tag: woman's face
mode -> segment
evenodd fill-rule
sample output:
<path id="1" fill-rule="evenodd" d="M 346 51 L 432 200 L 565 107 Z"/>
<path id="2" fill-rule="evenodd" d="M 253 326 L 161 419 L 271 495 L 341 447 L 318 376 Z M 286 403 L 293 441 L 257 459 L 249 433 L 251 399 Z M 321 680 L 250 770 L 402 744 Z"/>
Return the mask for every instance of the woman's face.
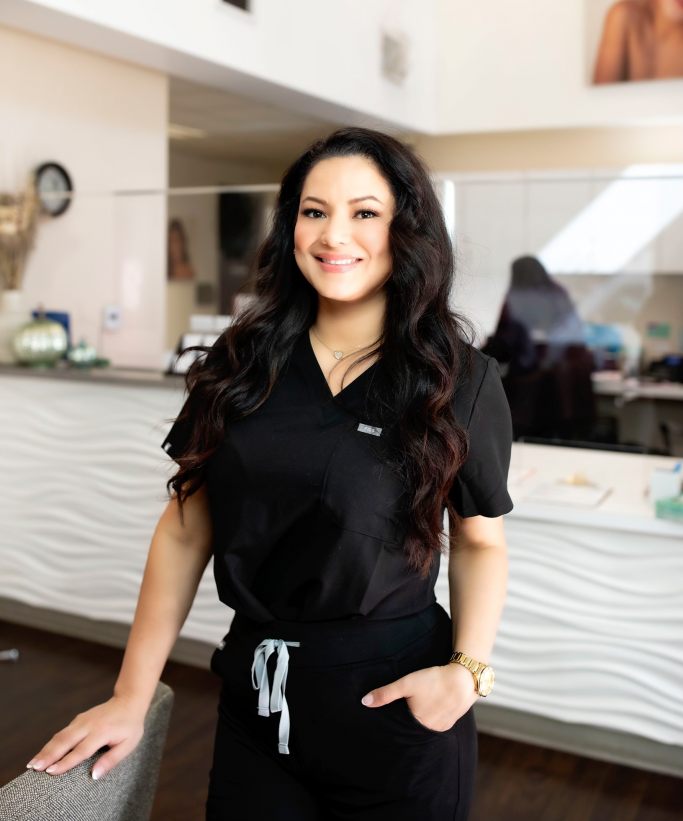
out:
<path id="1" fill-rule="evenodd" d="M 361 157 L 324 159 L 312 168 L 304 182 L 294 234 L 295 256 L 299 269 L 320 295 L 328 299 L 349 302 L 364 299 L 380 289 L 390 276 L 392 264 L 389 236 L 389 229 L 395 206 L 394 198 L 387 183 L 371 162 Z"/>

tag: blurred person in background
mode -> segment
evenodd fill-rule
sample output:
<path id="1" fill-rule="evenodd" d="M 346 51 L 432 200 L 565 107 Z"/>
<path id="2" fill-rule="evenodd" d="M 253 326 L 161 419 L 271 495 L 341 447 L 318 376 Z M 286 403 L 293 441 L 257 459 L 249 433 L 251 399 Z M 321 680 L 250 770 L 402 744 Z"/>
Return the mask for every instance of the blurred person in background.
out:
<path id="1" fill-rule="evenodd" d="M 212 656 L 211 667 L 222 679 L 206 820 L 466 821 L 478 759 L 473 704 L 492 690 L 493 672 L 488 663 L 505 597 L 508 561 L 501 517 L 513 507 L 506 488 L 513 430 L 496 362 L 468 345 L 466 323 L 449 308 L 453 279 L 453 250 L 429 173 L 409 147 L 390 136 L 369 129 L 344 128 L 315 143 L 285 172 L 270 233 L 260 252 L 255 279 L 256 298 L 187 371 L 187 401 L 162 446 L 179 466 L 168 487 L 174 492 L 153 536 L 132 630 L 112 699 L 80 714 L 40 750 L 29 766 L 58 775 L 108 745 L 92 769 L 93 778 L 102 776 L 137 746 L 151 697 L 212 555 L 219 598 L 236 612 L 229 631 Z M 448 551 L 451 617 L 435 600 L 440 553 Z M 451 523 L 448 540 L 443 530 L 446 511 Z"/>
<path id="2" fill-rule="evenodd" d="M 529 436 L 553 439 L 584 439 L 590 437 L 594 416 L 594 406 L 592 385 L 593 357 L 585 344 L 583 324 L 566 289 L 551 278 L 540 261 L 533 256 L 525 256 L 513 261 L 511 280 L 496 329 L 483 351 L 498 360 L 503 370 L 503 383 L 511 410 L 515 438 Z"/>

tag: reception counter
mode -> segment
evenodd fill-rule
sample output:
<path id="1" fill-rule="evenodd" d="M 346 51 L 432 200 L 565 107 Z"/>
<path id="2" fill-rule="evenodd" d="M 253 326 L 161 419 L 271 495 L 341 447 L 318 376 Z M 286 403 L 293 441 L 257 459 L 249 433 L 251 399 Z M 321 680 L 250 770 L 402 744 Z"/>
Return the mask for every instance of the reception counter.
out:
<path id="1" fill-rule="evenodd" d="M 165 486 L 173 464 L 160 446 L 182 403 L 184 379 L 137 371 L 37 371 L 0 367 L 0 426 L 3 442 L 0 452 L 0 519 L 3 523 L 3 537 L 0 546 L 0 596 L 54 612 L 123 625 L 131 624 L 150 540 L 167 500 Z M 181 634 L 187 638 L 216 644 L 228 627 L 231 615 L 217 600 L 211 573 L 205 573 L 194 606 Z M 54 615 L 51 623 L 60 623 L 59 615 Z"/>
<path id="2" fill-rule="evenodd" d="M 656 519 L 646 493 L 652 468 L 673 468 L 675 459 L 571 448 L 514 444 L 509 487 L 515 506 L 505 523 L 510 565 L 508 594 L 491 662 L 497 676 L 495 696 L 480 705 L 494 725 L 504 723 L 515 737 L 534 740 L 550 732 L 564 749 L 601 751 L 603 757 L 683 774 L 683 524 Z M 533 490 L 579 474 L 609 493 L 596 509 L 530 501 Z M 646 742 L 646 738 L 670 748 L 660 749 Z M 496 716 L 500 708 L 509 712 Z"/>
<path id="3" fill-rule="evenodd" d="M 683 525 L 656 519 L 645 494 L 651 468 L 672 465 L 674 459 L 515 443 L 509 486 L 516 508 L 505 518 L 510 560 L 510 586 L 492 659 L 497 678 L 494 693 L 476 706 L 479 726 L 487 731 L 683 775 Z M 150 539 L 167 501 L 165 486 L 174 465 L 159 446 L 183 401 L 183 378 L 142 372 L 57 373 L 0 367 L 0 522 L 0 617 L 123 646 L 132 619 Z M 231 612 L 218 601 L 209 565 L 172 657 L 206 666 L 212 650 L 230 626 Z M 530 501 L 537 487 L 579 473 L 610 492 L 596 508 L 575 507 L 568 503 Z M 436 590 L 440 603 L 449 606 L 445 561 Z"/>

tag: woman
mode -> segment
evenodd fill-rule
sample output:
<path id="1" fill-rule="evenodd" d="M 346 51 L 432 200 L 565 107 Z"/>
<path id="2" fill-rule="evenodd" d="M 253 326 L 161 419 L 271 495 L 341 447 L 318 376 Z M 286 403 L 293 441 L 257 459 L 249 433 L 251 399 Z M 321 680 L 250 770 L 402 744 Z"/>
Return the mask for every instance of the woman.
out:
<path id="1" fill-rule="evenodd" d="M 514 437 L 532 436 L 547 439 L 585 440 L 591 437 L 594 417 L 594 400 L 592 386 L 593 357 L 585 345 L 583 324 L 567 290 L 550 276 L 540 261 L 534 257 L 524 256 L 513 261 L 511 281 L 494 335 L 487 342 L 483 352 L 496 358 L 503 365 L 503 384 L 511 411 Z"/>
<path id="2" fill-rule="evenodd" d="M 488 660 L 505 595 L 507 567 L 501 515 L 512 508 L 505 484 L 512 440 L 509 412 L 495 363 L 462 342 L 462 322 L 448 309 L 454 269 L 451 245 L 427 171 L 408 147 L 384 133 L 347 127 L 314 144 L 284 175 L 270 234 L 259 255 L 255 289 L 258 298 L 188 372 L 188 400 L 163 445 L 180 467 L 169 483 L 175 492 L 154 533 L 136 614 L 113 699 L 78 716 L 34 758 L 33 768 L 63 772 L 107 744 L 111 747 L 93 766 L 98 778 L 134 749 L 155 687 L 212 552 L 219 598 L 237 612 L 229 632 L 214 653 L 211 668 L 223 678 L 206 819 L 393 819 L 465 819 L 468 815 L 476 763 L 476 730 L 471 706 L 487 688 Z M 452 522 L 449 574 L 453 623 L 434 598 L 446 509 Z M 475 659 L 449 662 L 454 650 Z"/>
<path id="3" fill-rule="evenodd" d="M 515 337 L 519 337 L 519 332 L 514 326 L 521 326 L 529 339 L 546 347 L 545 362 L 554 364 L 561 360 L 567 347 L 573 345 L 584 346 L 584 334 L 582 321 L 568 291 L 550 276 L 541 262 L 533 256 L 524 256 L 513 261 L 511 269 L 511 281 L 504 303 L 495 336 L 509 343 L 515 354 L 521 353 L 525 371 L 534 366 L 534 355 L 527 352 L 525 343 L 519 351 L 515 349 Z"/>

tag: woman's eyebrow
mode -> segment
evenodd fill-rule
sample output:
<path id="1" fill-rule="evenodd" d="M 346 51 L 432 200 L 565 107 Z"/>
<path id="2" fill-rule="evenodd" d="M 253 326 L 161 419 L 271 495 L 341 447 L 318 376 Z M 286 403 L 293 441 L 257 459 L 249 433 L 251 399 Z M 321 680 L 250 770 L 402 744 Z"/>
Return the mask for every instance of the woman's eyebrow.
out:
<path id="1" fill-rule="evenodd" d="M 349 200 L 349 204 L 351 204 L 371 199 L 374 200 L 380 204 L 382 204 L 381 200 L 376 197 L 372 195 L 366 195 L 368 196 L 363 196 L 355 198 Z"/>
<path id="2" fill-rule="evenodd" d="M 383 202 L 373 195 L 367 195 L 365 196 L 358 197 L 348 200 L 349 204 L 352 204 L 366 200 L 374 200 L 380 204 Z M 301 201 L 304 202 L 310 200 L 324 205 L 328 204 L 326 200 L 312 196 L 307 196 Z"/>

